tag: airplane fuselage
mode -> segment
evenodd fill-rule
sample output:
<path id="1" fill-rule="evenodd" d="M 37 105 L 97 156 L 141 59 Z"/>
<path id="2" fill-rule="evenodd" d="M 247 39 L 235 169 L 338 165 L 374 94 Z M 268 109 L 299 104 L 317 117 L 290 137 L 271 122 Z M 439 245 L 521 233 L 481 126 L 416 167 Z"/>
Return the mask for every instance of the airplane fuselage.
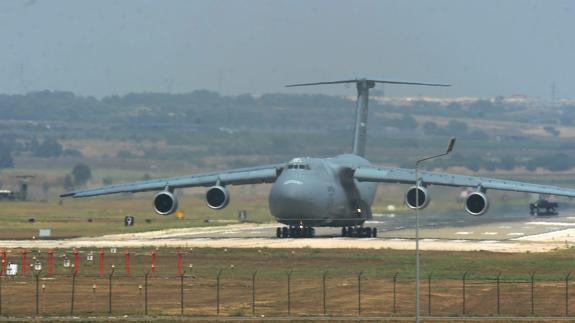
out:
<path id="1" fill-rule="evenodd" d="M 377 188 L 376 183 L 364 182 L 359 182 L 353 178 L 352 170 L 360 166 L 372 165 L 365 158 L 352 154 L 346 154 L 330 158 L 296 158 L 291 160 L 272 186 L 269 196 L 269 206 L 272 214 L 278 222 L 292 226 L 304 226 L 308 227 L 327 226 L 334 226 L 338 227 L 360 225 L 366 220 L 372 218 L 371 207 L 374 200 Z"/>

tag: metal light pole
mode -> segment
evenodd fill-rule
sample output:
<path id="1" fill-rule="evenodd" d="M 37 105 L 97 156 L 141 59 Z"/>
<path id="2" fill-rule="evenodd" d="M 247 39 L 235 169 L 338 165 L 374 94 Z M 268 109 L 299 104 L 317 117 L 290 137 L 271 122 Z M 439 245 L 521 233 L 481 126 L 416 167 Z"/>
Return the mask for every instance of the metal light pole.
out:
<path id="1" fill-rule="evenodd" d="M 446 152 L 436 155 L 430 156 L 417 160 L 415 168 L 415 184 L 418 189 L 416 191 L 416 209 L 415 207 L 416 215 L 416 322 L 419 323 L 420 321 L 420 261 L 419 238 L 419 189 L 420 185 L 419 170 L 419 165 L 421 162 L 440 157 L 447 155 L 452 152 L 455 144 L 456 138 L 452 137 L 449 142 Z"/>

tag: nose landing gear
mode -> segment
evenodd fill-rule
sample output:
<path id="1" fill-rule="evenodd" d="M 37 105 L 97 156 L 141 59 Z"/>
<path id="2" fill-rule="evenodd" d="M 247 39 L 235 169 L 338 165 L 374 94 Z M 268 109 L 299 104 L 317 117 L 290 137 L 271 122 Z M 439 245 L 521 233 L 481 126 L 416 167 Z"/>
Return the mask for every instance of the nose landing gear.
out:
<path id="1" fill-rule="evenodd" d="M 377 228 L 365 227 L 352 226 L 348 227 L 342 227 L 342 237 L 357 237 L 362 238 L 377 237 Z"/>
<path id="2" fill-rule="evenodd" d="M 288 227 L 278 227 L 276 230 L 276 238 L 311 238 L 315 236 L 315 230 L 313 227 L 297 226 L 292 226 Z"/>

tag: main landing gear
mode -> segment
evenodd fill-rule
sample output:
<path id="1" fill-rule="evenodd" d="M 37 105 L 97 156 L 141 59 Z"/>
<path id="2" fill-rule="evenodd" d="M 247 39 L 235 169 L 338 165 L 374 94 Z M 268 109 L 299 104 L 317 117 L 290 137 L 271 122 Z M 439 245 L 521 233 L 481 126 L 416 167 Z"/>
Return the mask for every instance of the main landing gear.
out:
<path id="1" fill-rule="evenodd" d="M 288 227 L 278 227 L 276 230 L 276 234 L 277 238 L 311 238 L 315 236 L 315 229 L 311 227 L 297 226 L 292 226 Z"/>
<path id="2" fill-rule="evenodd" d="M 342 237 L 358 237 L 362 238 L 377 237 L 377 228 L 365 227 L 352 226 L 348 227 L 342 227 Z"/>

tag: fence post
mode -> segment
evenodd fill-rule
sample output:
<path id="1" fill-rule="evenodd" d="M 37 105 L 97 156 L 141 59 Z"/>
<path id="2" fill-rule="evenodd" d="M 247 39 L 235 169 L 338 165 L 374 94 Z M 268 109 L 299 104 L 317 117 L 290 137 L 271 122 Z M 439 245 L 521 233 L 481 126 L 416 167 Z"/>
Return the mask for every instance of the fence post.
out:
<path id="1" fill-rule="evenodd" d="M 217 274 L 216 281 L 216 304 L 217 314 L 219 317 L 220 311 L 220 278 L 222 271 L 222 269 L 220 269 Z"/>
<path id="2" fill-rule="evenodd" d="M 499 272 L 496 279 L 497 289 L 497 315 L 500 315 L 500 282 L 501 272 Z"/>
<path id="3" fill-rule="evenodd" d="M 462 310 L 464 316 L 466 313 L 466 277 L 468 273 L 467 271 L 463 273 L 462 280 Z"/>
<path id="4" fill-rule="evenodd" d="M 95 283 L 93 283 L 92 288 L 92 312 L 94 313 L 96 310 L 96 289 L 97 287 Z"/>
<path id="5" fill-rule="evenodd" d="M 34 273 L 35 279 L 35 291 L 36 289 L 35 298 L 35 311 L 36 315 L 39 315 L 39 273 L 40 275 L 39 271 L 35 271 Z"/>
<path id="6" fill-rule="evenodd" d="M 148 281 L 149 271 L 146 271 L 144 275 L 144 310 L 146 317 L 148 314 Z"/>
<path id="7" fill-rule="evenodd" d="M 77 272 L 74 270 L 72 274 L 72 284 L 71 297 L 71 301 L 70 314 L 73 315 L 74 313 L 75 294 L 76 278 Z"/>
<path id="8" fill-rule="evenodd" d="M 108 311 L 110 315 L 112 312 L 112 278 L 115 270 L 115 266 L 113 265 L 110 273 L 108 277 L 108 285 L 109 289 L 108 302 Z"/>
<path id="9" fill-rule="evenodd" d="M 252 274 L 252 316 L 255 316 L 255 311 L 256 293 L 255 282 L 256 278 L 257 270 Z"/>
<path id="10" fill-rule="evenodd" d="M 531 315 L 534 315 L 534 280 L 535 272 L 533 272 L 530 274 L 531 288 Z"/>
<path id="11" fill-rule="evenodd" d="M 325 316 L 327 312 L 326 311 L 326 278 L 328 271 L 324 271 L 322 274 L 322 288 L 323 306 L 323 315 Z"/>
<path id="12" fill-rule="evenodd" d="M 396 272 L 393 277 L 393 313 L 396 313 L 396 289 L 397 277 L 399 273 L 397 272 Z"/>
<path id="13" fill-rule="evenodd" d="M 357 280 L 358 278 L 358 316 L 361 316 L 361 280 L 363 273 L 364 272 L 359 272 L 358 275 Z"/>
<path id="14" fill-rule="evenodd" d="M 182 256 L 180 247 L 179 246 L 176 250 L 177 260 L 177 269 L 178 275 L 182 275 L 183 274 L 182 269 Z"/>
<path id="15" fill-rule="evenodd" d="M 432 312 L 431 307 L 431 284 L 432 274 L 434 273 L 430 272 L 428 276 L 428 315 L 431 315 Z"/>
<path id="16" fill-rule="evenodd" d="M 565 279 L 565 316 L 569 316 L 569 307 L 568 309 L 569 303 L 569 281 L 571 273 L 570 271 L 566 276 Z"/>
<path id="17" fill-rule="evenodd" d="M 291 316 L 291 279 L 292 271 L 291 269 L 288 273 L 287 271 L 287 304 L 288 316 Z"/>

